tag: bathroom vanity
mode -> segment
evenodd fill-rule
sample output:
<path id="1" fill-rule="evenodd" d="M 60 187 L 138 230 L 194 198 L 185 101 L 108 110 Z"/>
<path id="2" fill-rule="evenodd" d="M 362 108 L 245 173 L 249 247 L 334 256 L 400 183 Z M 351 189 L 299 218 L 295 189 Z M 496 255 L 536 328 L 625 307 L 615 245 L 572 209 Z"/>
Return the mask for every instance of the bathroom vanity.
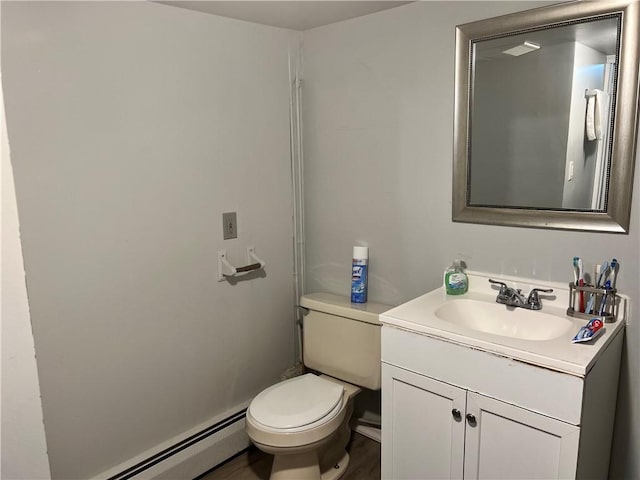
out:
<path id="1" fill-rule="evenodd" d="M 570 341 L 586 320 L 566 316 L 569 291 L 567 285 L 499 276 L 492 276 L 526 292 L 534 288 L 554 288 L 554 293 L 542 296 L 543 308 L 539 312 L 495 304 L 497 289 L 488 282 L 488 274 L 469 273 L 469 293 L 459 296 L 447 296 L 443 287 L 388 311 L 382 315 L 382 479 L 490 478 L 495 479 L 607 478 L 608 471 L 627 299 L 621 296 L 617 322 L 605 324 L 606 331 L 588 343 L 574 344 Z"/>

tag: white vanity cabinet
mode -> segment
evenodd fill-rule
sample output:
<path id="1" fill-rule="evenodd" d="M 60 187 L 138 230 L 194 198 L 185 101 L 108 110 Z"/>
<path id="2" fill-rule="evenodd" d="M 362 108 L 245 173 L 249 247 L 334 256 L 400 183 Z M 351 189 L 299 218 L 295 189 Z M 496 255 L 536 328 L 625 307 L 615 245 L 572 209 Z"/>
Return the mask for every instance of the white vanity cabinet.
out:
<path id="1" fill-rule="evenodd" d="M 391 407 L 384 412 L 385 427 L 390 435 L 383 438 L 383 445 L 390 445 L 391 449 L 385 449 L 384 472 L 383 478 L 404 479 L 486 478 L 491 479 L 533 479 L 570 478 L 575 476 L 575 460 L 578 449 L 579 427 L 571 425 L 483 395 L 472 392 L 391 365 L 383 364 L 385 404 Z"/>
<path id="2" fill-rule="evenodd" d="M 463 468 L 465 426 L 463 421 L 454 421 L 451 412 L 455 410 L 460 411 L 463 419 L 466 406 L 466 394 L 464 390 L 394 366 L 383 363 L 382 367 L 383 423 L 382 452 L 383 478 L 390 479 L 462 478 Z"/>
<path id="3" fill-rule="evenodd" d="M 569 374 L 530 364 L 451 341 L 384 324 L 382 334 L 382 479 L 510 479 L 607 478 L 623 329 L 611 338 L 595 364 L 585 376 Z"/>

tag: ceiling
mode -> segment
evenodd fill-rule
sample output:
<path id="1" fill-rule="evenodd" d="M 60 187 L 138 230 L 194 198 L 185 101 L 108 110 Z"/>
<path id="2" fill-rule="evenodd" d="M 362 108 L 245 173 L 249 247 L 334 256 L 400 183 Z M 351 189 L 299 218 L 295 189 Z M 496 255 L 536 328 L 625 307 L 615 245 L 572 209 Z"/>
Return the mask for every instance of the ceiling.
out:
<path id="1" fill-rule="evenodd" d="M 412 2 L 406 1 L 385 1 L 377 0 L 373 1 L 359 0 L 355 1 L 345 0 L 323 1 L 304 0 L 300 1 L 270 1 L 266 0 L 258 1 L 246 1 L 242 0 L 228 1 L 158 1 L 160 3 L 211 14 L 300 31 L 400 6 Z"/>

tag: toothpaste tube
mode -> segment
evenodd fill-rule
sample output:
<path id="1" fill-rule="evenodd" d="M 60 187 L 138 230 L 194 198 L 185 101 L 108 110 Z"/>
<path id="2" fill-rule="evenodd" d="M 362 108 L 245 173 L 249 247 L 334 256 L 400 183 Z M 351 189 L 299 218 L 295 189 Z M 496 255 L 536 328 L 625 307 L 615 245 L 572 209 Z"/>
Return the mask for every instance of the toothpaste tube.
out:
<path id="1" fill-rule="evenodd" d="M 578 332 L 572 340 L 573 343 L 584 342 L 590 341 L 600 335 L 604 330 L 604 326 L 602 321 L 597 318 L 593 318 L 584 326 L 580 328 Z"/>

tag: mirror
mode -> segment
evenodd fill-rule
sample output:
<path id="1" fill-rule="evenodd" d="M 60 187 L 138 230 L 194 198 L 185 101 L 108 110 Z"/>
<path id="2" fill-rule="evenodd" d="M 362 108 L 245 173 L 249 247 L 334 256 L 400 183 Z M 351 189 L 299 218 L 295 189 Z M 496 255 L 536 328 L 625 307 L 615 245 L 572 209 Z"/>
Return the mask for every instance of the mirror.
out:
<path id="1" fill-rule="evenodd" d="M 489 224 L 627 233 L 629 224 L 638 119 L 639 36 L 640 10 L 638 2 L 613 0 L 597 2 L 571 2 L 461 25 L 456 30 L 456 61 L 453 208 L 453 221 Z"/>

